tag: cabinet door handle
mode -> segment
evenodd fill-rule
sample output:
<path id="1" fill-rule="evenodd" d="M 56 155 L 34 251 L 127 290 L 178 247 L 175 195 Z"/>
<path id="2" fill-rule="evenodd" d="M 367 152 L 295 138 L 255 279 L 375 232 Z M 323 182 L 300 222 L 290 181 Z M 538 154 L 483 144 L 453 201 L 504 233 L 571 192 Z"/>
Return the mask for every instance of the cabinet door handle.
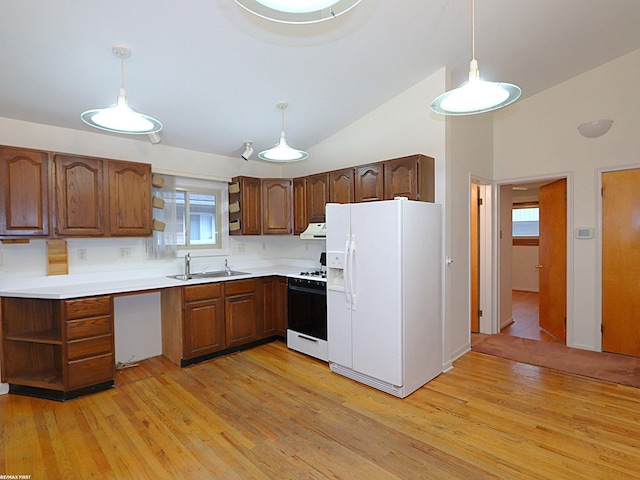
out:
<path id="1" fill-rule="evenodd" d="M 539 265 L 535 265 L 535 268 L 539 270 L 540 269 L 544 268 L 544 265 L 538 264 Z"/>

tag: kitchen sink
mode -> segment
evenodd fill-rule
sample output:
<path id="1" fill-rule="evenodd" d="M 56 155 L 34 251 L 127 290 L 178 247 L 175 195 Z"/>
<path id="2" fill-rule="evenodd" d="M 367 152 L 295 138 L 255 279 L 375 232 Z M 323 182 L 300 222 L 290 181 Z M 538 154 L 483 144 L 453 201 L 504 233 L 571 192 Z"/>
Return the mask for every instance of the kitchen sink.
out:
<path id="1" fill-rule="evenodd" d="M 212 272 L 193 273 L 188 275 L 181 274 L 168 276 L 171 278 L 186 281 L 194 279 L 217 278 L 225 278 L 248 274 L 247 272 L 233 271 L 216 271 Z"/>

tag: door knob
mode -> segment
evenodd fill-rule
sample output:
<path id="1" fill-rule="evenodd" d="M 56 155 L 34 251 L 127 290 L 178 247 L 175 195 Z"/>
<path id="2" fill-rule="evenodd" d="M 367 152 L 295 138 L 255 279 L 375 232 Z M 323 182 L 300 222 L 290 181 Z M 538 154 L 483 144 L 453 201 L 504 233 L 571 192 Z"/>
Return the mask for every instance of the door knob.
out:
<path id="1" fill-rule="evenodd" d="M 544 265 L 542 265 L 538 264 L 540 265 L 535 265 L 536 270 L 537 269 L 541 269 L 544 268 Z"/>

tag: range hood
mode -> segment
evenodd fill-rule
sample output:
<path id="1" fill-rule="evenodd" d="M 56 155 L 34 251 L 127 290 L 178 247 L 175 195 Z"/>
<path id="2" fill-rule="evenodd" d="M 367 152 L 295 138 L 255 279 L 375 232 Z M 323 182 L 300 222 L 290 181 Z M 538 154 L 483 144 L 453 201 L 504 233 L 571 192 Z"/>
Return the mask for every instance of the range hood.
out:
<path id="1" fill-rule="evenodd" d="M 317 239 L 322 240 L 326 239 L 326 223 L 311 223 L 304 232 L 300 234 L 300 238 L 306 240 L 313 239 Z"/>

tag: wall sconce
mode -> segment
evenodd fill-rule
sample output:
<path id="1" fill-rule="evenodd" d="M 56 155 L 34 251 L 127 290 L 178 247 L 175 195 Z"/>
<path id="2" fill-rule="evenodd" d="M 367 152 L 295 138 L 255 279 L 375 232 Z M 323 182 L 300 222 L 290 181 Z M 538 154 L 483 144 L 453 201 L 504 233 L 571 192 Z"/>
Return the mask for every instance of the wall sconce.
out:
<path id="1" fill-rule="evenodd" d="M 590 138 L 594 138 L 599 137 L 603 135 L 609 131 L 613 123 L 613 120 L 607 119 L 595 120 L 597 121 L 586 122 L 578 126 L 577 128 L 580 134 L 585 137 Z"/>

